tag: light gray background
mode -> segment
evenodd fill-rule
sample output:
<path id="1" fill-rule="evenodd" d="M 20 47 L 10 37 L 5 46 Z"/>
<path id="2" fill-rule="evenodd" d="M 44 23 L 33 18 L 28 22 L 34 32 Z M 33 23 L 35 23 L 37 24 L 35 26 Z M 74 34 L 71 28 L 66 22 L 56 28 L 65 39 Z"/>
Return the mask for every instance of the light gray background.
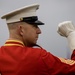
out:
<path id="1" fill-rule="evenodd" d="M 42 33 L 39 38 L 38 43 L 40 45 L 45 49 L 55 55 L 58 56 L 66 58 L 70 58 L 71 53 L 68 45 L 67 40 L 66 38 L 60 36 L 57 32 L 57 27 L 60 22 L 68 20 L 74 21 L 73 22 L 75 25 L 75 0 L 0 0 L 0 17 L 4 14 L 11 11 L 24 6 L 36 3 L 40 4 L 40 7 L 38 11 L 37 9 L 37 15 L 38 15 L 40 20 L 44 22 L 45 24 L 44 26 L 40 26 Z M 9 35 L 7 27 L 5 20 L 0 19 L 0 46 L 2 46 L 5 42 L 8 39 Z"/>

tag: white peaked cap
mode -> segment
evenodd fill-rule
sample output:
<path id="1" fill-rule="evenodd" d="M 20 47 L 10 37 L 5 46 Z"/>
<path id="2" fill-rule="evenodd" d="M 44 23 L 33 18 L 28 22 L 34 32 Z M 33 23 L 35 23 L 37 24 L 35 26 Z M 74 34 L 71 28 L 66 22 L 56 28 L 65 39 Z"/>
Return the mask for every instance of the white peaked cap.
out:
<path id="1" fill-rule="evenodd" d="M 36 10 L 39 9 L 39 4 L 31 4 L 33 5 L 26 6 L 19 9 L 13 11 L 9 13 L 4 15 L 0 18 L 5 19 L 6 19 L 6 22 L 9 23 L 21 21 L 19 20 L 23 17 L 25 17 L 36 16 Z"/>

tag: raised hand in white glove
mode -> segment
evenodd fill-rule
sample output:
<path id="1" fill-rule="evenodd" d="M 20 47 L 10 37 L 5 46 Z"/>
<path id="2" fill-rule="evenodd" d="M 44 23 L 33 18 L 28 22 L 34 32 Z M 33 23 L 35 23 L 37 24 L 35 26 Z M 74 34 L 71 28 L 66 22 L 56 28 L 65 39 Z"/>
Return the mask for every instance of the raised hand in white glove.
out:
<path id="1" fill-rule="evenodd" d="M 59 23 L 57 32 L 62 36 L 67 38 L 68 40 L 69 45 L 71 50 L 73 51 L 75 48 L 75 27 L 74 27 L 72 22 L 70 21 L 63 21 L 65 22 Z"/>
<path id="2" fill-rule="evenodd" d="M 71 21 L 65 21 L 61 23 L 59 23 L 57 32 L 61 35 L 61 36 L 66 37 L 72 32 L 75 31 L 75 27 L 73 25 Z"/>

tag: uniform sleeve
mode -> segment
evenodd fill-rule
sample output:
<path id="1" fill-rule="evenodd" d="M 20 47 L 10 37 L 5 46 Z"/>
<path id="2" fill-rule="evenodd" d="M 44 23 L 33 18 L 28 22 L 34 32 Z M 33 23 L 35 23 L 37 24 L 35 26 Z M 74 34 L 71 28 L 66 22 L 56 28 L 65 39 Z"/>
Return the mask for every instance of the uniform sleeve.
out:
<path id="1" fill-rule="evenodd" d="M 71 65 L 67 64 L 63 62 L 57 57 L 53 55 L 49 52 L 45 51 L 47 50 L 43 50 L 42 49 L 41 54 L 40 61 L 41 67 L 40 71 L 41 69 L 42 73 L 45 72 L 49 73 L 49 75 L 59 75 L 64 74 L 62 75 L 71 74 L 69 73 L 73 74 L 71 73 L 75 74 L 75 64 Z"/>
<path id="2" fill-rule="evenodd" d="M 71 59 L 74 60 L 75 60 L 75 50 L 74 50 L 71 56 Z"/>

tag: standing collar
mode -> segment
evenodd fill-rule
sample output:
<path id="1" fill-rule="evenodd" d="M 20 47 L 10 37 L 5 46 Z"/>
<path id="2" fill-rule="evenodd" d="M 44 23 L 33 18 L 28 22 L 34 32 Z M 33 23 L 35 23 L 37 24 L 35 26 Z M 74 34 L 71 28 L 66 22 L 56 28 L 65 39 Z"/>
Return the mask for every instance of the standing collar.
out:
<path id="1" fill-rule="evenodd" d="M 24 45 L 25 44 L 21 41 L 17 40 L 10 40 L 10 39 L 6 41 L 4 45 L 5 46 L 19 46 L 23 47 Z"/>

